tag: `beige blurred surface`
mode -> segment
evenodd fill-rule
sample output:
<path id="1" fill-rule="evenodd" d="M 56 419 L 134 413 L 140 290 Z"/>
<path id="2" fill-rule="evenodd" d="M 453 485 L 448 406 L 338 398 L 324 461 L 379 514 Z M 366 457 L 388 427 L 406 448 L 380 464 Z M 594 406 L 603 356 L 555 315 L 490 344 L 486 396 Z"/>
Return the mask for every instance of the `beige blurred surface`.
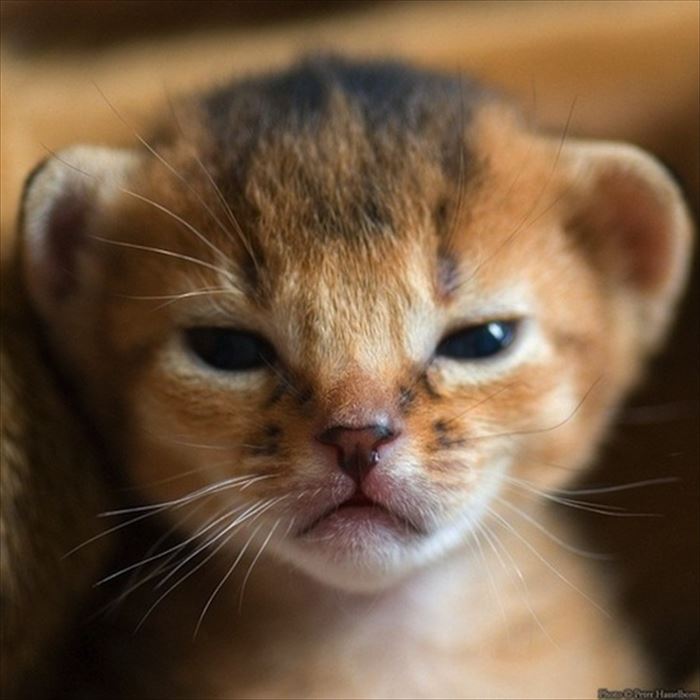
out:
<path id="1" fill-rule="evenodd" d="M 47 153 L 42 145 L 57 148 L 77 140 L 121 141 L 132 137 L 115 116 L 95 86 L 99 86 L 119 110 L 143 126 L 168 92 L 175 93 L 253 71 L 279 66 L 307 51 L 330 50 L 365 56 L 400 56 L 427 65 L 460 69 L 497 84 L 516 96 L 543 124 L 562 125 L 575 99 L 571 130 L 600 137 L 620 137 L 639 142 L 682 165 L 697 192 L 697 168 L 686 167 L 684 160 L 697 143 L 698 2 L 623 2 L 378 3 L 336 16 L 306 18 L 253 28 L 240 21 L 220 29 L 198 30 L 195 21 L 193 32 L 137 39 L 84 50 L 73 44 L 63 51 L 53 43 L 45 50 L 18 51 L 10 33 L 15 23 L 5 18 L 2 54 L 2 117 L 3 227 L 10 223 L 24 172 Z M 90 31 L 89 17 L 104 3 L 80 3 L 73 15 Z M 37 14 L 45 13 L 44 4 L 22 3 Z M 12 10 L 18 3 L 4 3 Z"/>
<path id="2" fill-rule="evenodd" d="M 317 3 L 201 3 L 199 15 L 175 3 L 63 3 L 60 11 L 43 3 L 3 3 L 1 187 L 2 251 L 10 251 L 22 181 L 29 169 L 50 150 L 75 142 L 122 143 L 135 138 L 106 102 L 102 91 L 123 117 L 142 131 L 168 94 L 201 87 L 226 78 L 282 65 L 306 51 L 331 50 L 361 56 L 399 56 L 424 65 L 459 69 L 496 84 L 513 94 L 537 123 L 560 132 L 571 115 L 571 133 L 636 142 L 662 158 L 682 178 L 696 216 L 699 193 L 698 1 L 656 2 L 452 2 L 332 3 L 332 10 Z M 698 286 L 696 265 L 690 293 L 668 349 L 657 362 L 644 389 L 635 397 L 592 480 L 598 483 L 622 483 L 658 476 L 679 476 L 679 483 L 614 495 L 606 502 L 664 514 L 659 519 L 593 519 L 587 524 L 604 549 L 617 552 L 624 575 L 624 604 L 640 623 L 640 629 L 671 671 L 697 655 L 698 603 Z"/>

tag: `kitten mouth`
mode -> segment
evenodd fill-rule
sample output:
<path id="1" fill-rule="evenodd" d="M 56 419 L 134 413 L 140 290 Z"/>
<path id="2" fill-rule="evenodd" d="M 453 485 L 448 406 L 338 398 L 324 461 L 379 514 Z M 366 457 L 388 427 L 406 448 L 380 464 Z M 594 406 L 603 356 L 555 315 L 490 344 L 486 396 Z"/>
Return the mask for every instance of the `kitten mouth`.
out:
<path id="1" fill-rule="evenodd" d="M 335 508 L 337 509 L 341 509 L 349 507 L 373 507 L 384 508 L 361 492 L 356 492 L 354 495 L 344 501 Z"/>
<path id="2" fill-rule="evenodd" d="M 381 521 L 387 525 L 408 534 L 424 534 L 422 530 L 409 520 L 369 497 L 359 490 L 350 497 L 340 503 L 329 508 L 307 525 L 298 534 L 299 538 L 305 536 L 323 523 L 336 517 L 359 522 Z"/>

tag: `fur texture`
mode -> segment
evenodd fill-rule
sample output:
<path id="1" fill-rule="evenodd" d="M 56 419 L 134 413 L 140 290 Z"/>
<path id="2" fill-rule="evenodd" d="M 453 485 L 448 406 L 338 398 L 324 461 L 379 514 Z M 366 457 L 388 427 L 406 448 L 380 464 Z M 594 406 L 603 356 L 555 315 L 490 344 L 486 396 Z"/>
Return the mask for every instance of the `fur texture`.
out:
<path id="1" fill-rule="evenodd" d="M 55 685 L 55 665 L 62 660 L 62 652 L 71 629 L 70 622 L 86 597 L 109 550 L 107 537 L 66 557 L 68 552 L 100 531 L 96 515 L 107 506 L 104 463 L 94 439 L 47 359 L 41 332 L 30 309 L 15 265 L 3 265 L 2 321 L 3 329 L 1 384 L 3 406 L 1 451 L 2 499 L 0 512 L 2 652 L 0 659 L 2 696 L 10 698 L 45 696 Z"/>
<path id="2" fill-rule="evenodd" d="M 210 542 L 180 573 L 189 573 L 211 551 L 230 564 L 249 550 L 261 552 L 246 603 L 235 617 L 236 586 L 223 586 L 201 601 L 186 584 L 156 607 L 151 629 L 127 653 L 152 648 L 170 626 L 168 647 L 139 690 L 125 677 L 123 694 L 158 695 L 169 682 L 176 692 L 225 697 L 430 697 L 590 697 L 598 687 L 642 686 L 646 672 L 633 647 L 601 618 L 602 593 L 577 560 L 557 548 L 563 528 L 531 494 L 559 492 L 592 458 L 614 411 L 663 335 L 686 274 L 691 226 L 677 189 L 660 166 L 635 148 L 543 137 L 529 131 L 507 103 L 460 78 L 387 63 L 364 64 L 324 58 L 309 60 L 287 71 L 220 88 L 176 107 L 143 148 L 121 153 L 81 147 L 60 153 L 31 184 L 25 201 L 25 269 L 31 292 L 58 354 L 142 496 L 194 542 Z M 330 426 L 360 427 L 386 413 L 400 435 L 361 486 L 376 510 L 355 520 L 338 509 L 357 489 L 316 437 Z M 273 364 L 250 372 L 217 372 L 193 356 L 181 331 L 194 326 L 240 328 L 264 336 L 277 350 Z M 458 329 L 498 320 L 518 320 L 516 341 L 501 357 L 465 363 L 434 355 L 440 340 Z M 192 649 L 167 610 L 191 610 L 205 643 Z M 492 585 L 495 609 L 483 609 Z"/>

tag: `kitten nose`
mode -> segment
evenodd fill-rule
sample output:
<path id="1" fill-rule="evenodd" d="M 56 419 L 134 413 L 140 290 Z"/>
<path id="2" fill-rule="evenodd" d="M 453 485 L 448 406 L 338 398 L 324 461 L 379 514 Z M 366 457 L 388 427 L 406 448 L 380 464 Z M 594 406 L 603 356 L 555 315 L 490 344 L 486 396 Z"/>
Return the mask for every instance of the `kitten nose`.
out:
<path id="1" fill-rule="evenodd" d="M 382 457 L 382 447 L 395 440 L 399 433 L 393 428 L 386 425 L 376 424 L 365 427 L 357 428 L 341 426 L 334 426 L 326 430 L 318 436 L 318 440 L 322 443 L 335 447 L 337 452 L 338 466 L 359 484 L 369 471 L 378 464 Z"/>

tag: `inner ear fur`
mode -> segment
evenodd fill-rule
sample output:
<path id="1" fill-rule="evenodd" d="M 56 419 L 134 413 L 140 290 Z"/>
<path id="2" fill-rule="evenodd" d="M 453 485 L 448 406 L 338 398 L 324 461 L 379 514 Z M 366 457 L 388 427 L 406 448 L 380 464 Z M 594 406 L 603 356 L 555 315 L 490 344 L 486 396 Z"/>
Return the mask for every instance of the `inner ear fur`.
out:
<path id="1" fill-rule="evenodd" d="M 136 154 L 132 151 L 92 146 L 73 146 L 53 155 L 36 168 L 26 181 L 21 210 L 22 263 L 26 286 L 30 297 L 41 314 L 50 316 L 61 311 L 62 307 L 73 305 L 88 292 L 98 270 L 95 240 L 98 218 L 115 196 L 119 195 L 125 179 L 137 160 Z"/>
<path id="2" fill-rule="evenodd" d="M 568 175 L 566 228 L 594 266 L 606 288 L 631 310 L 638 341 L 652 349 L 659 341 L 670 320 L 673 307 L 685 283 L 689 267 L 693 226 L 680 190 L 664 167 L 652 157 L 637 147 L 623 144 L 600 142 L 572 142 L 564 154 Z"/>

